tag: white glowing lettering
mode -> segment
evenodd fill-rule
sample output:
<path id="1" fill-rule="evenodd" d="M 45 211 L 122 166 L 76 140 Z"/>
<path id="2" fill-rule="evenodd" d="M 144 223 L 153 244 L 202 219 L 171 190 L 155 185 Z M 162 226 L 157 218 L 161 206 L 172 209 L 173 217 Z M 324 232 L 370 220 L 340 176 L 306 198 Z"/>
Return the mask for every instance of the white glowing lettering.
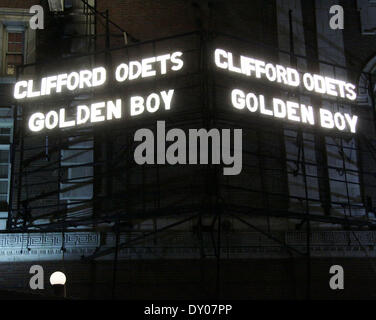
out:
<path id="1" fill-rule="evenodd" d="M 17 99 L 23 99 L 27 97 L 27 92 L 28 82 L 26 81 L 20 81 L 16 83 L 14 89 L 14 98 Z M 21 92 L 21 88 L 27 89 L 22 91 L 24 92 Z"/>
<path id="2" fill-rule="evenodd" d="M 29 125 L 30 130 L 34 132 L 38 132 L 44 129 L 44 123 L 45 117 L 43 113 L 37 112 L 38 113 L 34 113 L 30 118 L 28 123 Z"/>
<path id="3" fill-rule="evenodd" d="M 106 120 L 121 119 L 122 115 L 122 99 L 118 99 L 114 101 L 100 102 L 94 103 L 89 106 L 83 105 L 78 105 L 75 113 L 69 116 L 66 108 L 61 108 L 58 112 L 53 110 L 45 114 L 38 112 L 31 115 L 28 122 L 29 129 L 34 132 L 38 132 L 44 129 L 52 130 L 57 127 L 61 128 L 68 128 L 88 123 L 94 123 L 106 121 Z"/>
<path id="4" fill-rule="evenodd" d="M 171 70 L 176 71 L 178 71 L 183 68 L 184 64 L 183 59 L 182 61 L 181 56 L 184 54 L 181 52 L 174 52 L 171 56 L 171 62 L 175 65 L 171 67 Z"/>
<path id="5" fill-rule="evenodd" d="M 152 93 L 145 98 L 140 96 L 135 96 L 131 97 L 130 102 L 130 112 L 131 116 L 136 116 L 142 114 L 146 109 L 149 113 L 153 113 L 157 111 L 161 108 L 162 102 L 164 106 L 164 110 L 170 110 L 171 106 L 171 102 L 173 97 L 174 92 L 173 88 L 167 92 L 163 91 L 159 93 Z"/>
<path id="6" fill-rule="evenodd" d="M 234 73 L 242 74 L 249 77 L 253 77 L 257 79 L 265 79 L 271 82 L 274 82 L 289 86 L 296 87 L 301 85 L 308 91 L 331 96 L 338 96 L 345 99 L 354 100 L 356 99 L 356 88 L 353 84 L 340 80 L 315 74 L 305 73 L 300 74 L 296 69 L 290 67 L 286 67 L 278 64 L 268 63 L 264 61 L 243 55 L 236 56 L 231 52 L 218 48 L 214 50 L 214 60 L 215 64 L 218 68 L 227 70 Z M 268 111 L 266 111 L 267 116 L 272 114 Z M 311 121 L 312 119 L 305 118 L 306 121 Z"/>
<path id="7" fill-rule="evenodd" d="M 260 114 L 279 119 L 288 120 L 313 126 L 316 124 L 314 109 L 312 106 L 292 101 L 287 101 L 277 98 L 273 98 L 269 101 L 261 94 L 257 95 L 251 92 L 246 93 L 240 89 L 233 89 L 231 92 L 231 103 L 234 108 L 240 110 L 247 110 L 252 113 L 259 112 Z M 350 114 L 337 112 L 334 114 L 329 110 L 321 108 L 318 115 L 320 118 L 319 125 L 324 128 L 333 129 L 337 129 L 340 131 L 349 131 L 355 134 L 358 117 L 349 115 Z"/>
<path id="8" fill-rule="evenodd" d="M 34 80 L 20 81 L 15 84 L 14 91 L 14 95 L 15 99 L 35 98 L 35 97 L 51 95 L 53 93 L 62 93 L 64 90 L 73 91 L 79 88 L 81 89 L 95 87 L 103 85 L 106 81 L 106 68 L 101 67 L 90 70 L 83 70 L 79 72 L 65 73 L 42 78 L 40 82 L 40 91 L 35 90 L 36 84 Z"/>

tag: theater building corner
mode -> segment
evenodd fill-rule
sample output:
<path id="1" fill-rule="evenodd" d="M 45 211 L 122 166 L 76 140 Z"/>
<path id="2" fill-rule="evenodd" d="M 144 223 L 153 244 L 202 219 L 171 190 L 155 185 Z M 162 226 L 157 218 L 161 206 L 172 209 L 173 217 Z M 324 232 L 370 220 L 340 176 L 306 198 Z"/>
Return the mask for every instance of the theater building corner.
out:
<path id="1" fill-rule="evenodd" d="M 183 299 L 207 298 L 246 299 L 376 299 L 376 165 L 376 5 L 374 1 L 320 0 L 215 1 L 153 0 L 70 0 L 60 1 L 0 0 L 0 274 L 0 289 L 32 292 L 29 283 L 31 265 L 42 265 L 46 277 L 45 296 L 53 294 L 47 278 L 56 270 L 66 273 L 66 297 L 81 299 Z M 215 133 L 208 141 L 209 155 L 203 160 L 204 148 L 193 161 L 191 150 L 168 154 L 172 132 L 189 139 L 193 130 L 201 129 L 222 131 L 222 145 L 214 147 Z M 224 134 L 241 129 L 241 166 L 236 174 L 226 174 Z M 145 164 L 137 160 L 140 128 L 154 137 L 157 147 Z M 345 276 L 344 290 L 332 290 L 329 285 L 333 265 L 342 266 Z M 44 10 L 44 28 L 35 30 L 30 27 L 31 5 L 40 5 Z M 340 5 L 344 10 L 344 29 L 330 28 L 330 7 Z M 235 155 L 238 145 L 227 151 Z M 216 155 L 224 161 L 214 162 Z"/>

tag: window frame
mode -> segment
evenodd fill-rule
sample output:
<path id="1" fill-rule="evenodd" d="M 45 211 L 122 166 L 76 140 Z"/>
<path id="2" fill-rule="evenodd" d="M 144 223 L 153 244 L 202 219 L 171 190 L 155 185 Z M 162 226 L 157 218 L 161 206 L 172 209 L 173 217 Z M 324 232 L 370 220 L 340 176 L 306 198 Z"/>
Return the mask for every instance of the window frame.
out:
<path id="1" fill-rule="evenodd" d="M 6 198 L 6 202 L 9 204 L 10 199 L 9 198 L 10 194 L 11 170 L 12 165 L 11 160 L 11 156 L 10 152 L 11 150 L 11 146 L 13 142 L 13 121 L 10 117 L 8 121 L 0 121 L 0 128 L 9 128 L 10 130 L 9 134 L 6 134 L 6 136 L 9 136 L 9 143 L 6 144 L 2 143 L 0 145 L 0 151 L 8 151 L 8 159 L 7 163 L 0 162 L 0 165 L 4 165 L 7 164 L 8 166 L 8 177 L 6 178 L 1 178 L 0 176 L 0 181 L 6 181 L 8 182 Z M 0 211 L 1 212 L 6 212 L 4 211 Z M 12 110 L 12 108 L 9 109 Z M 6 119 L 1 119 L 4 120 Z M 0 136 L 2 135 L 1 133 Z"/>
<path id="2" fill-rule="evenodd" d="M 16 73 L 12 74 L 8 73 L 8 56 L 20 56 L 22 57 L 21 61 L 23 61 L 20 63 L 24 64 L 25 58 L 25 32 L 18 32 L 20 31 L 15 32 L 11 32 L 7 30 L 5 40 L 6 38 L 6 44 L 4 61 L 5 75 L 10 76 L 14 76 L 15 74 Z M 10 34 L 21 34 L 22 38 L 21 42 L 10 42 L 9 37 Z M 21 44 L 22 48 L 21 52 L 13 52 L 9 50 L 10 43 L 11 44 Z"/>
<path id="3" fill-rule="evenodd" d="M 15 78 L 16 74 L 8 74 L 8 70 L 7 57 L 10 54 L 17 54 L 22 55 L 22 64 L 26 63 L 25 62 L 26 56 L 27 36 L 25 27 L 22 25 L 11 25 L 3 24 L 3 50 L 1 60 L 2 58 L 2 67 L 1 74 L 5 77 L 11 77 Z M 22 35 L 22 42 L 23 46 L 22 49 L 22 53 L 10 53 L 8 50 L 9 40 L 9 33 L 21 33 Z"/>

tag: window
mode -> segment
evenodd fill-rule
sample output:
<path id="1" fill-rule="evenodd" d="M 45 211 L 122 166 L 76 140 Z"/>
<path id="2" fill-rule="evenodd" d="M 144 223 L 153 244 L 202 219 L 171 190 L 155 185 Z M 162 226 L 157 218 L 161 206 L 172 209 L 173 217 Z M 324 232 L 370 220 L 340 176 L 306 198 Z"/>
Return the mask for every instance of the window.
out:
<path id="1" fill-rule="evenodd" d="M 64 1 L 62 0 L 48 0 L 50 11 L 55 12 L 59 12 L 64 11 Z"/>
<path id="2" fill-rule="evenodd" d="M 22 65 L 24 58 L 24 32 L 6 32 L 6 42 L 5 65 L 5 74 L 13 76 L 16 74 L 16 70 L 17 66 Z"/>
<path id="3" fill-rule="evenodd" d="M 34 63 L 36 56 L 36 30 L 31 29 L 29 26 L 29 21 L 30 17 L 29 8 L 6 8 L 2 7 L 0 17 L 0 80 L 4 83 L 10 83 L 10 81 L 14 81 L 16 74 L 17 67 L 26 63 Z"/>
<path id="4" fill-rule="evenodd" d="M 0 211 L 2 206 L 5 206 L 3 204 L 8 202 L 8 201 L 9 171 L 10 167 L 9 162 L 9 145 L 8 148 L 4 149 L 5 150 L 0 149 L 0 203 L 2 203 L 2 205 L 0 205 Z"/>
<path id="5" fill-rule="evenodd" d="M 375 35 L 376 33 L 376 0 L 358 0 L 357 2 L 358 6 L 358 10 L 360 10 L 361 26 L 361 30 L 363 35 Z"/>
<path id="6" fill-rule="evenodd" d="M 12 115 L 12 108 L 4 107 L 0 107 L 0 212 L 8 211 L 9 195 L 9 185 L 11 167 L 10 160 L 10 146 L 12 142 L 13 131 L 12 128 L 13 124 Z"/>

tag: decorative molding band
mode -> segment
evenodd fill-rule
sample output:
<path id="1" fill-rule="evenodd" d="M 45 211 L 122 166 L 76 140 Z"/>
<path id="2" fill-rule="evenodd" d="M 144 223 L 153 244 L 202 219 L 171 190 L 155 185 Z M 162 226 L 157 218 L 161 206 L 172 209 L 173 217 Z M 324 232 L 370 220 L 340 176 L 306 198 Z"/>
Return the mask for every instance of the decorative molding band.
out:
<path id="1" fill-rule="evenodd" d="M 64 241 L 61 233 L 42 233 L 20 234 L 0 234 L 0 261 L 22 261 L 55 260 L 59 260 L 63 258 L 72 259 L 78 259 L 85 255 L 92 253 L 100 244 L 100 237 L 99 233 L 80 232 L 76 233 L 64 233 Z"/>
<path id="2" fill-rule="evenodd" d="M 63 241 L 61 233 L 30 234 L 0 234 L 0 262 L 8 262 L 60 260 L 80 260 L 82 256 L 90 256 L 94 251 L 114 247 L 115 243 L 114 234 L 106 234 L 102 240 L 102 246 L 100 233 L 88 232 L 66 233 Z M 128 247 L 122 248 L 119 253 L 119 259 L 197 259 L 203 254 L 208 258 L 215 258 L 215 252 L 210 234 L 204 234 L 203 241 L 203 253 L 201 251 L 198 239 L 192 232 L 176 231 L 165 232 L 162 237 L 146 238 L 134 243 Z M 376 257 L 376 231 L 316 231 L 311 233 L 310 242 L 311 257 Z M 224 233 L 220 244 L 221 258 L 226 259 L 265 258 L 287 258 L 291 257 L 286 247 L 258 232 L 244 232 Z M 273 233 L 273 236 L 303 253 L 306 252 L 306 233 L 299 231 Z M 140 236 L 140 233 L 134 232 L 120 235 L 120 244 Z M 100 259 L 109 260 L 113 258 L 112 254 Z"/>

